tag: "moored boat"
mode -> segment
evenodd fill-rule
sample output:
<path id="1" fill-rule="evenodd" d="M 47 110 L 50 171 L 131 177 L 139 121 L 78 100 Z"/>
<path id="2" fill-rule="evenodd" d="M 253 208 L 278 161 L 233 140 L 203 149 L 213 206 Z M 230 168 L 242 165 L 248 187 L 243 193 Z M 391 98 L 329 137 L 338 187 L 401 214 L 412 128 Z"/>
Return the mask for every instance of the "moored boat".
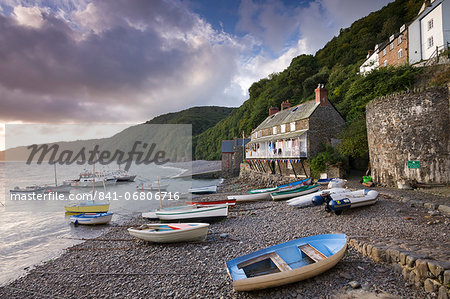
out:
<path id="1" fill-rule="evenodd" d="M 209 227 L 209 224 L 205 223 L 171 223 L 169 224 L 151 224 L 145 225 L 138 227 L 134 227 L 128 228 L 128 232 L 133 236 L 140 239 L 147 241 L 159 243 L 185 242 L 190 241 L 200 241 L 205 239 L 207 235 Z"/>
<path id="2" fill-rule="evenodd" d="M 192 188 L 188 190 L 189 193 L 194 194 L 209 194 L 216 193 L 217 191 L 217 187 L 216 185 L 212 185 L 212 186 L 201 187 L 197 188 Z"/>
<path id="3" fill-rule="evenodd" d="M 10 193 L 42 193 L 44 190 L 44 188 L 40 186 L 34 185 L 30 186 L 26 186 L 25 188 L 21 188 L 17 186 L 14 189 L 10 190 Z"/>
<path id="4" fill-rule="evenodd" d="M 236 291 L 246 291 L 269 288 L 284 285 L 313 277 L 326 271 L 336 265 L 344 256 L 347 245 L 347 237 L 343 234 L 327 234 L 307 237 L 290 241 L 263 249 L 234 259 L 226 262 L 227 271 L 232 281 L 232 285 Z"/>
<path id="5" fill-rule="evenodd" d="M 228 205 L 201 206 L 196 205 L 188 206 L 184 209 L 162 210 L 155 212 L 156 216 L 161 220 L 167 221 L 178 220 L 200 219 L 209 220 L 221 218 L 226 218 L 228 215 Z"/>
<path id="6" fill-rule="evenodd" d="M 317 180 L 317 184 L 322 185 L 327 185 L 333 180 L 338 179 L 336 178 L 325 178 L 323 179 L 319 179 Z"/>
<path id="7" fill-rule="evenodd" d="M 301 186 L 295 189 L 293 189 L 285 191 L 278 191 L 270 193 L 272 200 L 280 200 L 289 199 L 298 196 L 315 192 L 315 191 L 319 190 L 320 186 L 318 185 L 308 185 L 304 186 Z"/>
<path id="8" fill-rule="evenodd" d="M 142 184 L 140 184 L 135 188 L 142 192 L 145 191 L 166 191 L 169 185 L 170 184 L 161 184 L 153 183 L 151 184 L 146 184 L 148 185 Z"/>
<path id="9" fill-rule="evenodd" d="M 204 201 L 198 201 L 186 202 L 186 204 L 191 205 L 209 206 L 212 205 L 219 205 L 226 204 L 230 206 L 234 206 L 236 203 L 236 199 L 224 199 L 226 200 L 222 200 Z"/>
<path id="10" fill-rule="evenodd" d="M 75 215 L 70 217 L 70 221 L 75 224 L 92 225 L 102 224 L 106 224 L 110 222 L 112 218 L 113 214 L 114 213 L 81 213 L 83 214 Z"/>
<path id="11" fill-rule="evenodd" d="M 104 213 L 108 212 L 110 204 L 108 203 L 97 203 L 92 200 L 88 200 L 90 201 L 84 201 L 77 203 L 75 203 L 65 206 L 65 211 L 68 213 Z"/>

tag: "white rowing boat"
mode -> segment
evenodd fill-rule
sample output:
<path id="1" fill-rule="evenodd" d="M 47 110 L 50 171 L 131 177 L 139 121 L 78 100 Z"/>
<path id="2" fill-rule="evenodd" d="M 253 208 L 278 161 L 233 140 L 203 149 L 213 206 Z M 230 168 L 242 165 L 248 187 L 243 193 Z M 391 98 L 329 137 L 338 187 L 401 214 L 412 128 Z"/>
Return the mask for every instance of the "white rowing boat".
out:
<path id="1" fill-rule="evenodd" d="M 185 242 L 188 241 L 201 241 L 205 239 L 209 228 L 209 224 L 205 223 L 173 223 L 169 224 L 152 224 L 144 225 L 140 227 L 134 227 L 128 228 L 128 232 L 133 236 L 140 239 L 147 241 L 159 243 Z"/>
<path id="2" fill-rule="evenodd" d="M 113 214 L 114 213 L 82 213 L 84 214 L 75 215 L 70 217 L 70 221 L 75 224 L 91 225 L 106 224 L 110 222 L 112 218 Z"/>
<path id="3" fill-rule="evenodd" d="M 186 207 L 182 209 L 164 210 L 154 212 L 160 220 L 168 221 L 177 220 L 200 219 L 209 219 L 226 218 L 228 215 L 228 205 L 227 204 L 223 205 L 203 206 L 191 205 Z"/>

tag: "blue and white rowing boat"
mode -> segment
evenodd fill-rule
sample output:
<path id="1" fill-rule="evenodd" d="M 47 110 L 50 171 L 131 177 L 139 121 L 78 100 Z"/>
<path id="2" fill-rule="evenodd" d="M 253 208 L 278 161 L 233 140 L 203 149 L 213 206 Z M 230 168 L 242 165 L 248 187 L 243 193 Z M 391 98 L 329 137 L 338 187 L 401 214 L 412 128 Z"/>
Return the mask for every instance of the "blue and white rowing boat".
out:
<path id="1" fill-rule="evenodd" d="M 236 291 L 246 291 L 269 288 L 284 285 L 313 277 L 326 271 L 336 265 L 344 255 L 347 245 L 347 237 L 343 234 L 324 234 L 298 239 L 266 248 L 237 258 L 226 262 L 227 271 L 232 281 L 232 285 Z"/>
<path id="2" fill-rule="evenodd" d="M 70 221 L 75 224 L 91 225 L 102 224 L 106 224 L 110 222 L 112 218 L 113 214 L 114 213 L 82 213 L 84 214 L 75 215 L 70 217 Z"/>

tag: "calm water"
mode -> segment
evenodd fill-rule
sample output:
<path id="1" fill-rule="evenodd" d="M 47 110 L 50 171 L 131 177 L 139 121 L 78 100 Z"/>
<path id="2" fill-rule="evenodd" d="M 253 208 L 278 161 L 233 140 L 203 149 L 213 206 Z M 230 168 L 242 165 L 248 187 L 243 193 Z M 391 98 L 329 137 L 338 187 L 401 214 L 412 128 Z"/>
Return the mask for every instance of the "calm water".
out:
<path id="1" fill-rule="evenodd" d="M 35 184 L 40 185 L 54 183 L 54 168 L 50 165 L 27 165 L 23 163 L 0 163 L 0 270 L 0 286 L 26 273 L 26 269 L 41 262 L 56 258 L 66 248 L 81 242 L 80 238 L 92 238 L 100 235 L 108 226 L 73 226 L 64 212 L 64 206 L 68 204 L 68 195 L 65 196 L 65 200 L 55 201 L 31 201 L 13 202 L 9 201 L 9 190 L 17 186 L 23 187 Z M 142 182 L 150 183 L 160 178 L 161 182 L 169 184 L 168 191 L 186 193 L 188 188 L 219 184 L 219 180 L 192 180 L 170 178 L 182 173 L 183 169 L 175 167 L 157 167 L 153 165 L 133 165 L 130 172 L 138 175 L 134 183 L 122 183 L 104 188 L 95 188 L 100 192 L 106 192 L 118 198 L 110 201 L 110 212 L 115 212 L 111 223 L 120 224 L 144 211 L 161 206 L 160 202 L 155 200 L 125 200 L 125 194 L 132 198 L 138 184 Z M 82 166 L 58 166 L 57 171 L 58 184 L 64 180 L 77 178 L 79 173 L 86 168 Z M 166 200 L 162 202 L 164 206 L 183 204 L 186 199 L 184 198 L 178 201 Z M 91 193 L 91 188 L 80 188 L 70 191 L 74 193 Z M 113 170 L 113 168 L 104 168 L 99 167 L 95 170 Z"/>

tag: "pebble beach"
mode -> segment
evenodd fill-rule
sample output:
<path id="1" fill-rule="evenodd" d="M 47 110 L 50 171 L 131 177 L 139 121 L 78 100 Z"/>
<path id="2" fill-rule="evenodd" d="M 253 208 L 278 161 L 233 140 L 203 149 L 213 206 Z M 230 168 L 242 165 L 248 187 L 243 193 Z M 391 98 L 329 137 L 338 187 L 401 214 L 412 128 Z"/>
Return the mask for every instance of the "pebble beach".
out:
<path id="1" fill-rule="evenodd" d="M 149 222 L 138 215 L 125 225 L 117 226 L 112 225 L 105 234 L 69 248 L 58 258 L 41 264 L 30 270 L 28 274 L 0 288 L 0 298 L 430 298 L 437 297 L 439 293 L 426 293 L 424 289 L 405 279 L 400 270 L 382 262 L 377 262 L 350 246 L 343 259 L 332 269 L 311 279 L 276 288 L 250 292 L 235 292 L 225 269 L 226 261 L 257 250 L 294 239 L 317 234 L 344 233 L 350 238 L 373 244 L 397 245 L 406 251 L 418 253 L 421 258 L 449 261 L 450 236 L 450 223 L 448 215 L 438 212 L 433 214 L 423 206 L 411 204 L 413 196 L 422 197 L 422 192 L 411 193 L 409 203 L 399 200 L 402 191 L 393 190 L 392 194 L 384 189 L 375 205 L 346 211 L 340 216 L 327 213 L 322 206 L 299 209 L 290 207 L 284 202 L 267 201 L 239 204 L 232 208 L 227 219 L 212 223 L 206 240 L 202 242 L 165 244 L 154 244 L 135 239 L 128 234 L 127 227 L 144 224 Z M 225 180 L 215 195 L 203 196 L 202 200 L 224 198 L 228 195 L 243 193 L 254 187 L 262 187 L 257 183 L 235 178 Z M 434 200 L 441 202 L 447 199 L 427 194 L 430 201 Z"/>

